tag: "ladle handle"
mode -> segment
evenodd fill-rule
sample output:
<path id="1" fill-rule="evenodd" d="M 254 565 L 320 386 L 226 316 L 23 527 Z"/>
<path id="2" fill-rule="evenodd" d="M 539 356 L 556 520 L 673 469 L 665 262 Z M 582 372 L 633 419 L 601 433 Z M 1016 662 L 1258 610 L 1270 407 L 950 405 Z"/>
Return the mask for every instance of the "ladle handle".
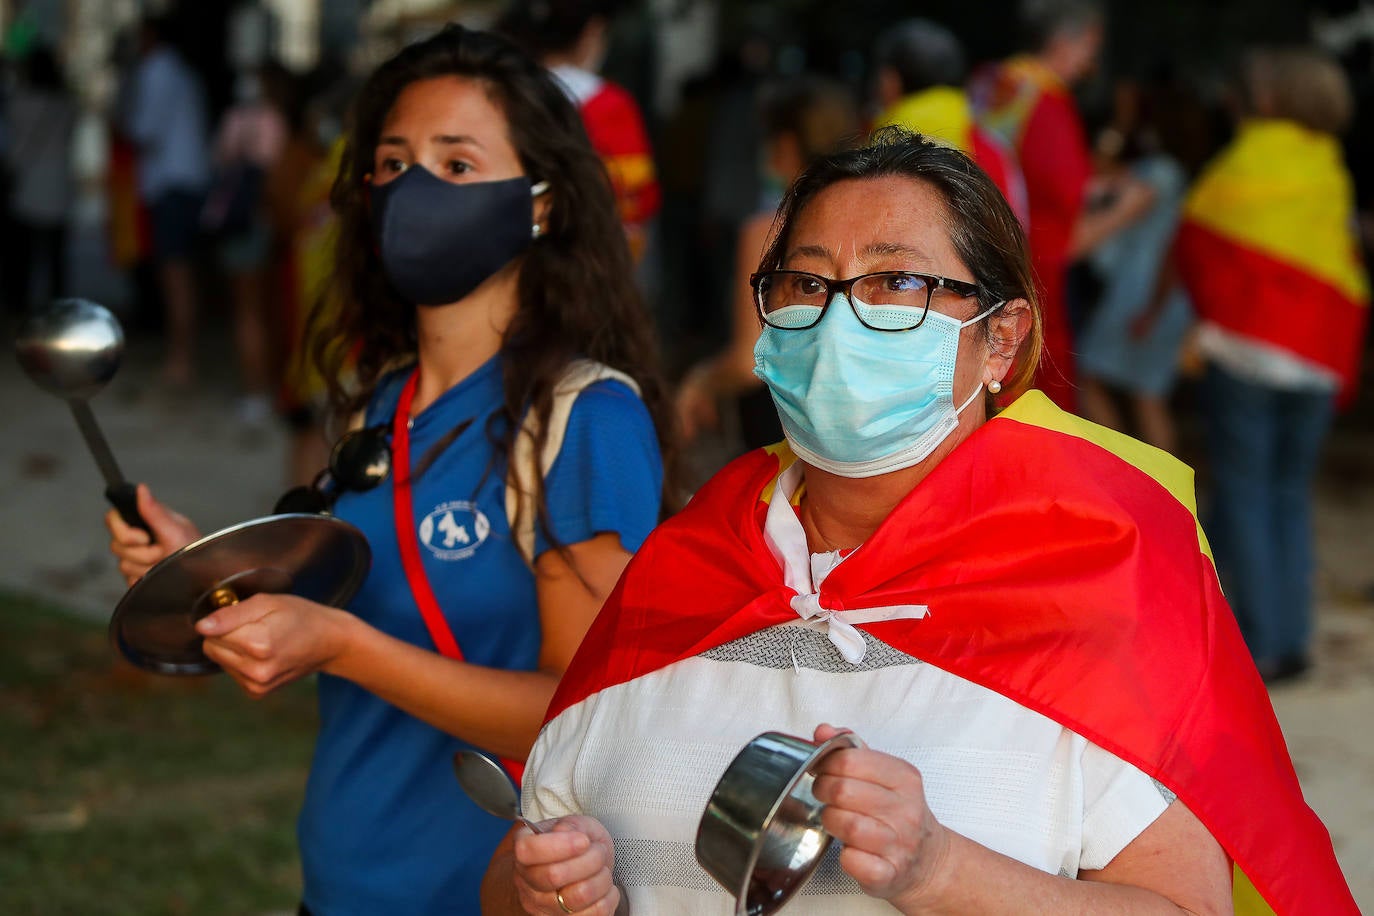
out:
<path id="1" fill-rule="evenodd" d="M 115 508 L 126 524 L 139 528 L 148 533 L 151 543 L 156 543 L 156 537 L 147 523 L 142 517 L 137 507 L 137 493 L 135 485 L 126 481 L 121 483 L 106 486 L 105 497 Z"/>

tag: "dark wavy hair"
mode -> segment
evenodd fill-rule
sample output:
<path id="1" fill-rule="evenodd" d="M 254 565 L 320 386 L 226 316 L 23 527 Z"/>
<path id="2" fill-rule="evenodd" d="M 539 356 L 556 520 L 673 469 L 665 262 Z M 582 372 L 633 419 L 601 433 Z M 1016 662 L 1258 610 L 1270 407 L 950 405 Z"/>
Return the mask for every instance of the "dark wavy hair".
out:
<path id="1" fill-rule="evenodd" d="M 760 89 L 757 107 L 759 120 L 764 136 L 769 140 L 789 135 L 795 139 L 802 163 L 807 164 L 822 156 L 857 145 L 859 132 L 858 115 L 853 98 L 844 85 L 820 76 L 803 74 L 771 82 Z"/>
<path id="2" fill-rule="evenodd" d="M 770 243 L 761 260 L 759 271 L 779 269 L 785 256 L 795 220 L 819 193 L 837 182 L 897 176 L 925 182 L 941 194 L 949 220 L 947 228 L 954 248 L 980 288 L 981 310 L 1018 298 L 1028 301 L 1033 323 L 1018 353 L 1012 375 L 1003 383 L 1007 399 L 1028 387 L 1039 361 L 1043 338 L 1041 315 L 1025 237 L 1021 226 L 995 183 L 967 156 L 956 149 L 896 126 L 877 130 L 866 146 L 817 160 L 795 181 L 780 204 Z M 994 345 L 987 316 L 981 322 L 990 345 Z"/>
<path id="3" fill-rule="evenodd" d="M 388 284 L 374 241 L 367 182 L 383 122 L 402 91 L 413 82 L 453 75 L 478 81 L 505 116 L 516 155 L 530 180 L 549 182 L 551 202 L 542 237 L 528 247 L 519 265 L 518 308 L 502 340 L 504 402 L 487 429 L 500 451 L 508 458 L 527 408 L 543 422 L 549 415 L 554 387 L 572 359 L 587 357 L 626 373 L 637 382 L 656 429 L 666 468 L 672 465 L 671 421 L 651 320 L 633 280 L 633 267 L 608 177 L 573 104 L 546 71 L 503 37 L 450 24 L 428 39 L 407 46 L 372 72 L 353 102 L 341 164 L 330 195 L 339 223 L 330 288 L 311 314 L 312 357 L 326 382 L 335 409 L 350 414 L 365 405 L 382 374 L 416 355 L 415 305 L 400 298 Z M 542 479 L 533 482 L 540 525 L 549 534 Z M 545 437 L 542 423 L 534 454 L 541 454 Z"/>
<path id="4" fill-rule="evenodd" d="M 537 56 L 566 52 L 576 45 L 588 25 L 596 18 L 608 23 L 629 4 L 624 0 L 514 0 L 494 25 L 495 30 L 508 36 Z"/>

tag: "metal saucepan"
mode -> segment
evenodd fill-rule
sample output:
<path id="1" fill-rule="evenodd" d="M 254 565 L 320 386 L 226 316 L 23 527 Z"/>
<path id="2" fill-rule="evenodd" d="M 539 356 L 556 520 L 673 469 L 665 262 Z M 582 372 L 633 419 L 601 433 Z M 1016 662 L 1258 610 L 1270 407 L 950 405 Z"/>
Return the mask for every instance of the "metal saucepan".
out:
<path id="1" fill-rule="evenodd" d="M 728 766 L 712 794 L 699 823 L 695 844 L 696 859 L 710 875 L 736 897 L 736 916 L 763 916 L 777 912 L 802 888 L 820 862 L 832 839 L 819 823 L 822 806 L 811 793 L 815 771 L 822 758 L 837 749 L 864 746 L 855 735 L 843 732 L 820 744 L 807 739 L 776 732 L 764 732 L 749 742 Z"/>

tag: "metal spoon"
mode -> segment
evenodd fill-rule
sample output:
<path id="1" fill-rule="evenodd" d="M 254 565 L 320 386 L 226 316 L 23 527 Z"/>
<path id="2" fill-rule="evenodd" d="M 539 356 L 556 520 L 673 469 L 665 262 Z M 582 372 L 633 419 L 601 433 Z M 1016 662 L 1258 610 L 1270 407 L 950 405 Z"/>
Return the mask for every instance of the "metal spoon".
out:
<path id="1" fill-rule="evenodd" d="M 456 777 L 460 786 L 477 807 L 493 816 L 521 823 L 536 834 L 545 832 L 536 824 L 522 815 L 519 789 L 509 774 L 498 761 L 480 751 L 463 749 L 455 754 L 453 762 Z"/>
<path id="2" fill-rule="evenodd" d="M 127 523 L 153 534 L 137 510 L 135 486 L 125 479 L 87 402 L 104 387 L 118 369 L 123 352 L 124 336 L 119 322 L 107 309 L 91 301 L 80 299 L 56 300 L 48 309 L 30 315 L 18 332 L 15 344 L 16 356 L 24 371 L 41 387 L 65 400 L 106 483 L 105 496 Z"/>

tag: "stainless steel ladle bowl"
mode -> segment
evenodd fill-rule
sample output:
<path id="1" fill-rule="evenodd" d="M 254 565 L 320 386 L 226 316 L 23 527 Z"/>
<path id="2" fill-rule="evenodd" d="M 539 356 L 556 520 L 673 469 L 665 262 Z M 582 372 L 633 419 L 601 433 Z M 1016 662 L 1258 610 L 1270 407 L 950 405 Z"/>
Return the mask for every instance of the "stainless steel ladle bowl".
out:
<path id="1" fill-rule="evenodd" d="M 55 302 L 47 309 L 33 313 L 20 328 L 15 345 L 18 361 L 27 374 L 44 389 L 64 399 L 84 401 L 94 396 L 112 379 L 120 365 L 124 349 L 124 335 L 120 324 L 111 312 L 96 303 L 81 299 L 63 299 Z"/>
<path id="2" fill-rule="evenodd" d="M 19 330 L 15 344 L 16 356 L 22 368 L 39 386 L 65 400 L 106 483 L 105 496 L 127 523 L 151 532 L 138 511 L 135 488 L 125 479 L 87 402 L 107 384 L 119 368 L 124 348 L 124 336 L 118 320 L 105 307 L 84 299 L 64 299 L 56 301 L 47 309 L 31 314 Z"/>

